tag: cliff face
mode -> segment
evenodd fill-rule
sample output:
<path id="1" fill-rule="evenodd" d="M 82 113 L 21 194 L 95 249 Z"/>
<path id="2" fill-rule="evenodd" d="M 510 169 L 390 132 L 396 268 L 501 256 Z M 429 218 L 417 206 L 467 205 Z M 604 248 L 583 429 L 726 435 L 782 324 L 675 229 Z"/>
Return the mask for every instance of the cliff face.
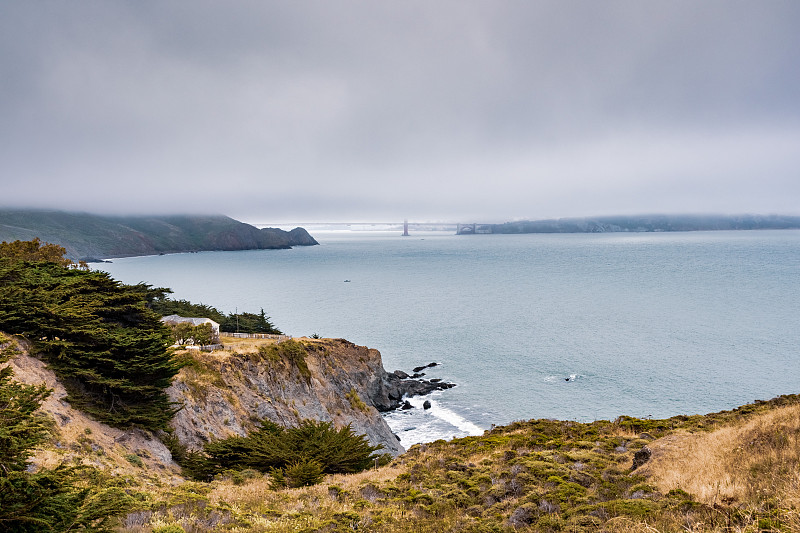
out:
<path id="1" fill-rule="evenodd" d="M 403 395 L 423 394 L 450 385 L 402 378 L 383 369 L 380 352 L 339 339 L 288 341 L 277 345 L 273 339 L 225 339 L 229 344 L 225 349 L 208 353 L 195 351 L 178 354 L 186 363 L 167 392 L 172 400 L 184 406 L 174 417 L 172 425 L 180 442 L 192 449 L 199 449 L 210 439 L 247 434 L 263 417 L 285 426 L 293 426 L 303 419 L 331 421 L 339 428 L 350 424 L 355 433 L 366 435 L 371 444 L 384 446 L 382 452 L 397 455 L 405 451 L 378 411 L 397 408 Z M 180 468 L 172 460 L 170 452 L 157 438 L 145 431 L 115 429 L 90 418 L 66 403 L 66 390 L 43 362 L 29 354 L 28 344 L 20 340 L 0 348 L 13 351 L 12 365 L 15 380 L 30 384 L 46 383 L 54 392 L 40 408 L 55 421 L 53 446 L 36 453 L 33 464 L 52 467 L 62 462 L 80 461 L 117 474 L 146 478 L 156 471 L 161 478 L 170 477 L 177 483 L 180 479 Z"/>
<path id="2" fill-rule="evenodd" d="M 230 350 L 192 354 L 195 363 L 183 368 L 168 391 L 171 398 L 186 405 L 174 418 L 173 425 L 180 440 L 191 448 L 200 448 L 209 438 L 222 438 L 235 434 L 243 435 L 260 419 L 266 418 L 284 426 L 293 426 L 303 419 L 330 421 L 341 427 L 350 423 L 355 433 L 365 434 L 373 445 L 382 444 L 386 453 L 396 455 L 405 451 L 381 416 L 378 409 L 394 408 L 404 394 L 420 384 L 411 380 L 402 380 L 384 370 L 379 352 L 341 339 L 302 340 L 305 352 L 303 360 L 269 353 L 255 341 L 237 346 Z M 408 383 L 409 390 L 404 390 L 404 382 Z"/>
<path id="3" fill-rule="evenodd" d="M 306 246 L 317 245 L 318 243 L 303 227 L 298 227 L 288 231 L 290 245 L 295 246 Z M 263 228 L 262 232 L 270 228 Z"/>

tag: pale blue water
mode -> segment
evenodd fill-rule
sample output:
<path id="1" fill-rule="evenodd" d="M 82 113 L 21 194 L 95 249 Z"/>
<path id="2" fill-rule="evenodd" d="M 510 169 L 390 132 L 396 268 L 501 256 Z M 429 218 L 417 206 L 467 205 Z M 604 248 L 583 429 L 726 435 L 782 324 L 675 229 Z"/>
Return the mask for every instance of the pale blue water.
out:
<path id="1" fill-rule="evenodd" d="M 428 370 L 428 378 L 439 377 L 459 385 L 431 397 L 434 409 L 392 413 L 386 418 L 405 444 L 477 433 L 495 424 L 540 417 L 586 421 L 627 415 L 660 417 L 716 411 L 800 390 L 800 231 L 458 236 L 439 233 L 422 233 L 403 238 L 396 232 L 314 233 L 321 246 L 275 251 L 213 252 L 120 259 L 100 266 L 121 281 L 172 287 L 175 297 L 210 304 L 225 312 L 264 310 L 286 334 L 339 337 L 380 350 L 387 370 L 407 370 L 434 361 L 442 365 Z"/>

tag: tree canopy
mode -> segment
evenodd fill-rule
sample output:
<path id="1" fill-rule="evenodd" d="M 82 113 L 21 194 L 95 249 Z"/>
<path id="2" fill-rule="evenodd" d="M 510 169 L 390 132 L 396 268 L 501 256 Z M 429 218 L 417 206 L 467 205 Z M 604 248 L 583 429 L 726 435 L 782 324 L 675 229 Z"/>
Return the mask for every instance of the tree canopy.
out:
<path id="1" fill-rule="evenodd" d="M 88 269 L 88 265 L 84 262 L 75 263 L 69 259 L 64 257 L 66 249 L 60 245 L 49 243 L 42 243 L 38 237 L 30 241 L 22 241 L 18 240 L 11 242 L 4 241 L 0 243 L 0 257 L 4 257 L 15 260 L 30 261 L 41 261 L 55 263 L 64 267 L 76 267 Z"/>
<path id="2" fill-rule="evenodd" d="M 134 425 L 153 430 L 165 427 L 176 410 L 164 391 L 180 368 L 167 347 L 171 344 L 169 330 L 160 321 L 160 316 L 146 306 L 148 299 L 161 290 L 144 285 L 125 285 L 113 279 L 107 273 L 73 268 L 60 261 L 32 260 L 25 256 L 0 256 L 0 330 L 27 337 L 63 382 L 69 393 L 68 400 L 77 407 L 105 422 L 118 427 Z"/>
<path id="3" fill-rule="evenodd" d="M 270 321 L 263 308 L 257 313 L 242 312 L 232 313 L 226 315 L 214 307 L 202 303 L 198 304 L 185 300 L 173 300 L 166 295 L 172 291 L 168 289 L 152 289 L 152 297 L 148 302 L 148 306 L 163 317 L 174 314 L 185 317 L 197 317 L 208 318 L 220 324 L 220 331 L 234 332 L 277 334 L 283 333 Z"/>
<path id="4" fill-rule="evenodd" d="M 246 436 L 233 436 L 205 444 L 203 457 L 192 456 L 192 465 L 195 474 L 210 476 L 228 469 L 238 469 L 249 468 L 272 473 L 275 478 L 290 486 L 299 486 L 318 482 L 324 474 L 360 472 L 372 466 L 375 460 L 386 461 L 388 457 L 376 453 L 382 446 L 371 446 L 365 436 L 355 434 L 349 425 L 336 429 L 331 422 L 304 420 L 296 427 L 283 428 L 268 420 L 263 420 L 258 428 Z M 307 471 L 312 464 L 316 475 L 304 476 L 300 472 Z"/>

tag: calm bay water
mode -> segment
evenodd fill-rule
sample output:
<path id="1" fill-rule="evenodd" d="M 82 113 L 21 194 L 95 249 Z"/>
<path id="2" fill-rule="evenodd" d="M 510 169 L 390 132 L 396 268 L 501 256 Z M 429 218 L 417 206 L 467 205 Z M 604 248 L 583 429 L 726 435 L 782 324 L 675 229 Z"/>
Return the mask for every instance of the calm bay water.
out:
<path id="1" fill-rule="evenodd" d="M 275 251 L 211 252 L 119 259 L 97 266 L 125 283 L 143 282 L 174 289 L 174 297 L 212 305 L 225 312 L 265 310 L 281 330 L 295 336 L 339 337 L 380 350 L 387 370 L 406 369 L 436 361 L 441 365 L 426 371 L 428 378 L 440 377 L 459 386 L 432 395 L 433 409 L 390 413 L 386 419 L 405 444 L 477 433 L 495 424 L 530 418 L 554 418 L 587 421 L 623 415 L 660 417 L 716 411 L 800 390 L 800 230 L 678 233 L 459 236 L 431 232 L 402 237 L 396 232 L 318 232 L 308 229 L 322 245 Z"/>

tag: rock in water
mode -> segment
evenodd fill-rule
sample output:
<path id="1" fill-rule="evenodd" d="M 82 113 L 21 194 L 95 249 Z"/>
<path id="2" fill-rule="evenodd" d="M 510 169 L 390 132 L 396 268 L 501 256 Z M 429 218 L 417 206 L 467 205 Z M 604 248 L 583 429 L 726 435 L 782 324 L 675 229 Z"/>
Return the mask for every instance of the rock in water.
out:
<path id="1" fill-rule="evenodd" d="M 426 410 L 431 408 L 431 403 L 429 400 L 425 400 L 423 404 L 423 408 Z"/>

